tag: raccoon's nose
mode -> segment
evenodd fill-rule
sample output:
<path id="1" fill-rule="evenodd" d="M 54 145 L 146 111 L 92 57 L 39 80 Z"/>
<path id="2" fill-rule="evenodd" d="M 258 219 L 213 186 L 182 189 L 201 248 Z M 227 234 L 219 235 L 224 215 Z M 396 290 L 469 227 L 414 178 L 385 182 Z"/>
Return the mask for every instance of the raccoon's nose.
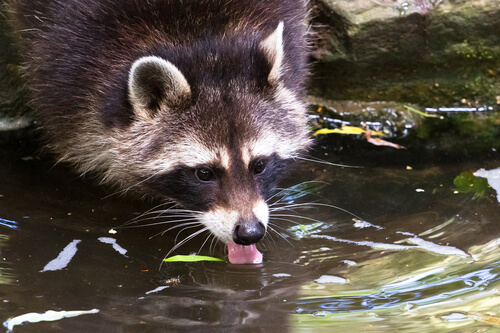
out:
<path id="1" fill-rule="evenodd" d="M 238 223 L 235 227 L 233 235 L 233 240 L 236 244 L 243 245 L 250 245 L 256 243 L 262 239 L 265 233 L 265 227 L 263 223 L 259 221 L 253 221 L 251 222 L 246 222 Z"/>

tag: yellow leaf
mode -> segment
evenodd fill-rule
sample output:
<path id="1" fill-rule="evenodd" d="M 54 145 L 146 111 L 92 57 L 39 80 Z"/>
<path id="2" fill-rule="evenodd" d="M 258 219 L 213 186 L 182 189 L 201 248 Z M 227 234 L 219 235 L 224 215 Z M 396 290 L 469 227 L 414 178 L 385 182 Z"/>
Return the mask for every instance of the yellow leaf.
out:
<path id="1" fill-rule="evenodd" d="M 318 130 L 313 134 L 314 136 L 322 134 L 339 134 L 354 135 L 358 135 L 365 134 L 366 130 L 362 128 L 353 126 L 343 126 L 339 129 L 337 128 L 333 129 L 323 128 Z M 371 131 L 371 135 L 380 136 L 384 136 L 384 133 L 380 131 Z"/>
<path id="2" fill-rule="evenodd" d="M 366 133 L 366 131 L 361 128 L 348 126 L 344 126 L 340 129 L 336 128 L 334 129 L 330 129 L 324 128 L 319 130 L 314 133 L 315 136 L 321 134 L 352 134 L 357 135 Z"/>

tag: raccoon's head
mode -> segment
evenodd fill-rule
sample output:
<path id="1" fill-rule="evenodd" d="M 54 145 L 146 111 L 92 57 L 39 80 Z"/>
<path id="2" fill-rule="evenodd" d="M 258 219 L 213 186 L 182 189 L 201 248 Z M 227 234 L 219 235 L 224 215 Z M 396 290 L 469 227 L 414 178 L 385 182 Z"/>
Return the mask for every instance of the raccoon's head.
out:
<path id="1" fill-rule="evenodd" d="M 214 43 L 203 41 L 194 42 L 184 49 L 173 52 L 160 50 L 153 56 L 140 57 L 130 68 L 128 89 L 129 99 L 134 111 L 134 120 L 125 137 L 136 156 L 130 169 L 143 187 L 176 202 L 185 208 L 196 212 L 200 222 L 225 243 L 245 246 L 255 244 L 264 237 L 269 220 L 268 201 L 278 180 L 285 174 L 291 161 L 310 144 L 306 121 L 304 104 L 301 100 L 302 88 L 287 85 L 286 77 L 292 77 L 286 59 L 294 55 L 285 54 L 283 39 L 284 28 L 281 22 L 273 32 L 256 40 L 229 36 Z"/>

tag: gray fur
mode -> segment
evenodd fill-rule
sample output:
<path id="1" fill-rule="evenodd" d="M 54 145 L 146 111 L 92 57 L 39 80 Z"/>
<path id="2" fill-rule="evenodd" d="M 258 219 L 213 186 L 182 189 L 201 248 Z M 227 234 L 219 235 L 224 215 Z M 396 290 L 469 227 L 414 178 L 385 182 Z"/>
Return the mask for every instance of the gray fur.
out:
<path id="1" fill-rule="evenodd" d="M 304 101 L 307 51 L 306 47 L 305 4 L 304 0 L 200 0 L 194 1 L 182 0 L 8 0 L 9 11 L 25 61 L 27 82 L 44 129 L 47 144 L 60 160 L 74 164 L 81 174 L 94 173 L 104 182 L 118 185 L 122 190 L 162 197 L 203 213 L 201 219 L 221 240 L 230 241 L 236 225 L 267 224 L 266 201 L 271 195 L 273 186 L 285 171 L 285 162 L 302 153 L 310 144 Z M 203 182 L 196 178 L 196 169 L 209 167 L 217 174 L 214 182 Z M 266 173 L 257 175 L 253 167 L 260 159 L 269 162 Z"/>

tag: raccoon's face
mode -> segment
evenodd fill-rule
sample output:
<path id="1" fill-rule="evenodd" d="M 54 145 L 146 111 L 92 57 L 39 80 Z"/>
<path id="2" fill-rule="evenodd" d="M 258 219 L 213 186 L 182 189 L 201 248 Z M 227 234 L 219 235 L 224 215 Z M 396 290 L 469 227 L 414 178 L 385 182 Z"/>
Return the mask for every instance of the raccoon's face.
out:
<path id="1" fill-rule="evenodd" d="M 269 217 L 267 201 L 271 198 L 277 181 L 285 174 L 292 159 L 309 144 L 304 105 L 280 79 L 286 63 L 283 51 L 283 23 L 276 30 L 257 44 L 241 51 L 246 53 L 243 60 L 232 49 L 227 52 L 206 48 L 202 57 L 199 52 L 190 59 L 191 63 L 199 62 L 191 68 L 178 59 L 176 64 L 160 56 L 148 56 L 138 59 L 131 68 L 129 78 L 129 99 L 134 109 L 135 119 L 126 137 L 139 152 L 135 153 L 140 164 L 130 167 L 137 173 L 142 185 L 157 193 L 175 201 L 187 209 L 194 211 L 204 225 L 223 242 L 249 246 L 259 241 L 265 235 Z"/>

